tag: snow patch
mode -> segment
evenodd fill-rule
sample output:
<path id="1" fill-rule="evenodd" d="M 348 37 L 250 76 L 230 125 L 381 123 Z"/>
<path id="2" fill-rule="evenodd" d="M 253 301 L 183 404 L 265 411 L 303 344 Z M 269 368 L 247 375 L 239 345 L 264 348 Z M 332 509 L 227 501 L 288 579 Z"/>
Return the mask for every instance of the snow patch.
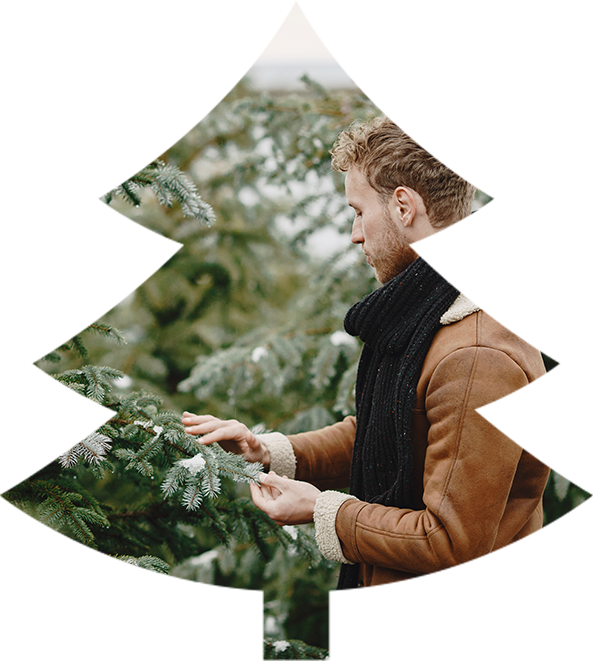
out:
<path id="1" fill-rule="evenodd" d="M 120 376 L 116 379 L 113 379 L 113 383 L 116 388 L 129 388 L 133 382 L 131 378 L 126 374 L 122 375 L 124 376 Z"/>
<path id="2" fill-rule="evenodd" d="M 281 652 L 286 650 L 291 646 L 288 642 L 284 640 L 279 640 L 281 641 L 275 641 L 273 644 L 274 649 L 277 653 L 279 651 Z"/>
<path id="3" fill-rule="evenodd" d="M 251 354 L 251 358 L 252 362 L 257 363 L 264 357 L 268 355 L 268 351 L 265 347 L 259 346 L 253 350 Z"/>
<path id="4" fill-rule="evenodd" d="M 298 531 L 296 527 L 291 525 L 285 525 L 284 527 L 283 525 L 283 530 L 289 534 L 294 540 L 296 540 L 298 536 Z"/>
<path id="5" fill-rule="evenodd" d="M 335 331 L 330 337 L 330 342 L 335 346 L 339 346 L 346 345 L 355 346 L 356 342 L 355 338 L 344 331 Z"/>
<path id="6" fill-rule="evenodd" d="M 203 469 L 206 464 L 205 460 L 200 453 L 191 458 L 179 461 L 178 464 L 188 469 L 192 475 L 194 475 Z"/>
<path id="7" fill-rule="evenodd" d="M 279 633 L 280 629 L 276 618 L 272 615 L 268 615 L 265 619 L 264 624 L 264 631 L 266 635 L 275 635 Z"/>
<path id="8" fill-rule="evenodd" d="M 219 551 L 215 550 L 211 550 L 204 553 L 199 556 L 191 558 L 189 562 L 193 566 L 202 566 L 211 564 L 215 560 L 217 559 Z"/>

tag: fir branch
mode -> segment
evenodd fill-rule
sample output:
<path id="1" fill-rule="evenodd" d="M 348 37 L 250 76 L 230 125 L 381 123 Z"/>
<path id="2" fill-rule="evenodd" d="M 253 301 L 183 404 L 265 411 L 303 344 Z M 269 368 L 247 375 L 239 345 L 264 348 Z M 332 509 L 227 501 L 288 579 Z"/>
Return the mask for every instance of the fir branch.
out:
<path id="1" fill-rule="evenodd" d="M 61 489 L 55 482 L 39 481 L 35 486 L 36 490 L 45 496 L 36 509 L 36 516 L 40 521 L 53 528 L 60 531 L 67 530 L 79 541 L 93 548 L 97 548 L 94 536 L 86 522 L 94 523 L 101 526 L 105 526 L 105 516 L 90 509 L 78 507 L 76 501 L 82 500 L 82 495 L 74 491 L 68 492 Z"/>
<path id="2" fill-rule="evenodd" d="M 203 202 L 193 182 L 175 166 L 158 161 L 155 178 L 152 188 L 163 196 L 162 200 L 169 199 L 171 194 L 180 204 L 185 217 L 197 219 L 209 226 L 216 220 L 211 206 Z"/>

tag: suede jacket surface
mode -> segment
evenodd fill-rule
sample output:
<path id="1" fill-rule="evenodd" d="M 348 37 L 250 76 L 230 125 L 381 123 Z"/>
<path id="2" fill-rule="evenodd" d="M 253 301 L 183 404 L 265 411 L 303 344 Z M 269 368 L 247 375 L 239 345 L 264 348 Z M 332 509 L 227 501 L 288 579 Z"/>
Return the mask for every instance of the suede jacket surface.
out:
<path id="1" fill-rule="evenodd" d="M 511 393 L 544 374 L 545 370 L 540 353 L 480 310 L 439 329 L 425 359 L 418 384 L 412 427 L 415 485 L 415 509 L 403 509 L 368 503 L 335 491 L 323 492 L 319 499 L 315 520 L 318 543 L 325 556 L 349 563 L 360 563 L 359 585 L 370 586 L 399 580 L 440 570 L 481 556 L 522 538 L 541 527 L 543 518 L 542 497 L 549 473 L 548 468 L 490 424 L 476 409 Z M 355 417 L 348 417 L 341 422 L 317 431 L 287 436 L 296 463 L 291 477 L 312 483 L 323 491 L 347 488 L 356 426 Z"/>

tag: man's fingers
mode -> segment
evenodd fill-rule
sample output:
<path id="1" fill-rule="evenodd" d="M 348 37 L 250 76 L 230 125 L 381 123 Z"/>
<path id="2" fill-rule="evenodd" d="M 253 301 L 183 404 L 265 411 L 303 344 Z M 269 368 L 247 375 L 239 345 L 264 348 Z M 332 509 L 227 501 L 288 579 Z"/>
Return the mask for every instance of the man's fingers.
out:
<path id="1" fill-rule="evenodd" d="M 191 434 L 200 434 L 215 430 L 223 422 L 218 419 L 209 415 L 205 415 L 201 416 L 193 414 L 184 413 L 181 420 L 183 425 L 185 426 L 185 431 Z"/>
<path id="2" fill-rule="evenodd" d="M 214 440 L 248 440 L 247 428 L 243 425 L 235 420 L 225 421 L 220 420 L 211 416 L 195 416 L 195 418 L 205 418 L 201 421 L 193 419 L 184 423 L 186 426 L 185 431 L 190 434 L 204 436 L 218 431 L 222 435 L 215 439 L 211 438 L 206 442 L 211 442 Z"/>
<path id="3" fill-rule="evenodd" d="M 207 425 L 211 428 L 215 428 L 219 426 L 240 425 L 238 421 L 233 419 L 229 420 L 222 420 L 211 415 L 200 415 L 184 412 L 181 420 L 184 425 L 197 425 L 195 426 Z"/>
<path id="4" fill-rule="evenodd" d="M 186 433 L 194 435 L 202 435 L 202 436 L 214 431 L 219 428 L 216 424 L 212 423 L 204 423 L 200 424 L 195 424 L 186 426 L 185 431 Z"/>
<path id="5" fill-rule="evenodd" d="M 289 482 L 289 478 L 283 477 L 278 476 L 273 470 L 268 473 L 260 473 L 259 475 L 261 483 L 267 486 L 276 488 L 278 491 L 282 492 L 287 486 L 287 482 Z"/>
<path id="6" fill-rule="evenodd" d="M 201 416 L 184 411 L 182 419 L 186 433 L 199 437 L 197 442 L 203 445 L 209 445 L 213 443 L 220 443 L 222 448 L 226 451 L 241 455 L 248 461 L 260 461 L 265 464 L 268 460 L 267 450 L 249 429 L 246 425 L 234 419 L 228 420 L 221 420 L 213 416 L 207 415 Z"/>
<path id="7" fill-rule="evenodd" d="M 211 432 L 204 434 L 205 429 L 197 433 L 203 434 L 199 440 L 198 438 L 198 443 L 206 445 L 216 442 L 221 442 L 227 440 L 240 440 L 233 437 L 233 435 L 229 432 L 228 428 L 218 428 Z"/>
<path id="8" fill-rule="evenodd" d="M 280 516 L 277 501 L 275 497 L 266 496 L 266 492 L 270 489 L 264 485 L 260 486 L 251 481 L 250 486 L 253 502 L 255 506 L 270 517 L 276 524 L 283 525 L 278 518 Z M 277 495 L 282 495 L 278 493 Z"/>
<path id="9" fill-rule="evenodd" d="M 259 487 L 263 498 L 267 500 L 274 500 L 282 495 L 282 489 L 279 489 L 273 477 L 279 477 L 272 470 L 272 473 L 267 475 L 264 473 L 259 473 Z M 269 478 L 271 474 L 272 479 Z"/>
<path id="10" fill-rule="evenodd" d="M 253 502 L 260 510 L 267 514 L 267 502 L 263 495 L 262 487 L 252 481 L 250 484 L 250 488 Z"/>
<path id="11" fill-rule="evenodd" d="M 276 488 L 272 486 L 268 486 L 260 483 L 260 488 L 262 492 L 263 498 L 267 500 L 274 500 L 280 496 L 282 492 Z"/>
<path id="12" fill-rule="evenodd" d="M 267 474 L 259 474 L 260 485 L 251 483 L 251 491 L 254 504 L 275 522 L 280 525 L 309 523 L 313 521 L 313 516 L 316 499 L 321 492 L 312 484 L 278 476 L 274 471 Z"/>
<path id="13" fill-rule="evenodd" d="M 210 421 L 214 421 L 219 420 L 213 416 L 209 415 L 199 415 L 188 412 L 184 412 L 182 415 L 182 420 L 183 424 L 199 424 Z"/>
<path id="14" fill-rule="evenodd" d="M 207 445 L 215 442 L 219 443 L 223 441 L 233 441 L 237 443 L 244 441 L 250 448 L 255 445 L 254 440 L 255 438 L 247 428 L 239 422 L 236 423 L 217 427 L 213 430 L 208 429 L 205 425 L 200 425 L 198 433 L 203 435 L 198 442 Z"/>

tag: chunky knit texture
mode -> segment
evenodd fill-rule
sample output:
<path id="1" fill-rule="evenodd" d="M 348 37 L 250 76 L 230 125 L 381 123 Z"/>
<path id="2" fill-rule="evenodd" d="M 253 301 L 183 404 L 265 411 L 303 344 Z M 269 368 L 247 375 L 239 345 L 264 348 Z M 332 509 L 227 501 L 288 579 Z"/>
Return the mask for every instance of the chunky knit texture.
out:
<path id="1" fill-rule="evenodd" d="M 441 318 L 460 293 L 422 259 L 418 258 L 402 273 L 352 307 L 345 316 L 344 327 L 349 334 L 360 337 L 364 345 L 358 369 L 356 388 L 356 409 L 357 427 L 351 467 L 350 493 L 361 500 L 401 508 L 413 508 L 413 473 L 411 435 L 412 413 L 416 396 L 416 388 L 424 360 L 436 333 L 441 326 Z M 356 587 L 358 579 L 358 565 L 342 565 L 338 589 Z"/>

